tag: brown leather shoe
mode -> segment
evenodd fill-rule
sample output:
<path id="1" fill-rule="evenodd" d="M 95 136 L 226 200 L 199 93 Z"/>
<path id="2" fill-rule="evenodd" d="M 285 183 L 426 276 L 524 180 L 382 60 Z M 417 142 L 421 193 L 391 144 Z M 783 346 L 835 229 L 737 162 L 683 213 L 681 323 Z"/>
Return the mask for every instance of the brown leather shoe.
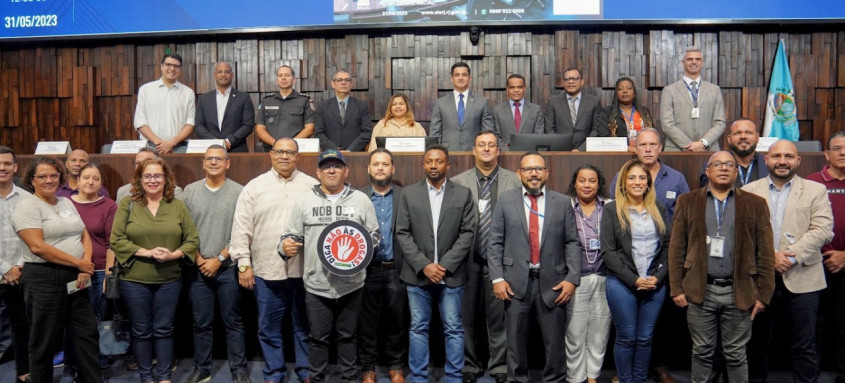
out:
<path id="1" fill-rule="evenodd" d="M 398 370 L 389 370 L 389 374 L 391 381 L 391 383 L 405 383 L 405 380 L 403 375 L 403 371 L 400 369 Z"/>
<path id="2" fill-rule="evenodd" d="M 375 371 L 364 371 L 363 370 L 361 383 L 375 383 L 376 381 L 376 375 Z"/>
<path id="3" fill-rule="evenodd" d="M 661 383 L 676 383 L 675 379 L 669 374 L 667 369 L 664 367 L 658 367 L 654 369 L 655 376 L 657 381 Z"/>

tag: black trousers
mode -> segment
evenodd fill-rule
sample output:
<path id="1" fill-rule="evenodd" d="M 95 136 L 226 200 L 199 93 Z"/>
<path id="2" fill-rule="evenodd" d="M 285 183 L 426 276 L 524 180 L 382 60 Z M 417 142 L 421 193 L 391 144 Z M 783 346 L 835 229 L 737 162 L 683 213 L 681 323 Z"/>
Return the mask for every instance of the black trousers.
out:
<path id="1" fill-rule="evenodd" d="M 310 349 L 309 354 L 310 382 L 322 382 L 327 380 L 325 371 L 329 360 L 329 349 L 332 334 L 336 334 L 335 341 L 337 352 L 337 363 L 341 376 L 341 382 L 357 381 L 357 330 L 358 320 L 361 303 L 362 289 L 357 290 L 337 299 L 325 298 L 306 291 L 305 302 L 310 328 Z"/>
<path id="2" fill-rule="evenodd" d="M 507 373 L 507 338 L 505 326 L 504 302 L 495 297 L 486 262 L 477 255 L 474 261 L 467 264 L 469 273 L 462 302 L 462 313 L 465 336 L 465 364 L 463 368 L 464 373 L 481 374 L 486 367 L 491 375 Z M 485 364 L 480 351 L 484 339 L 486 339 L 489 353 L 489 358 Z"/>
<path id="3" fill-rule="evenodd" d="M 88 291 L 84 289 L 71 294 L 67 293 L 67 283 L 77 280 L 78 271 L 72 268 L 46 263 L 28 263 L 23 267 L 22 279 L 27 313 L 32 329 L 29 342 L 31 379 L 33 383 L 51 383 L 53 379 L 52 361 L 54 354 L 62 349 L 65 330 L 69 333 L 76 359 L 76 364 L 79 382 L 94 383 L 99 382 L 101 374 L 98 364 L 99 350 L 99 337 L 96 317 L 93 312 Z"/>
<path id="4" fill-rule="evenodd" d="M 358 330 L 358 361 L 364 371 L 373 371 L 378 361 L 378 344 L 379 336 L 383 336 L 385 347 L 388 369 L 395 370 L 401 369 L 404 364 L 406 352 L 406 346 L 403 342 L 403 338 L 408 327 L 407 302 L 407 292 L 394 270 L 372 267 L 367 269 L 367 274 L 361 300 L 361 307 Z"/>
<path id="5" fill-rule="evenodd" d="M 20 286 L 13 286 L 5 284 L 0 285 L 0 300 L 4 301 L 6 305 L 6 311 L 8 314 L 12 329 L 16 372 L 17 376 L 25 375 L 30 372 L 29 359 L 29 334 L 30 330 L 26 315 L 25 307 L 23 297 L 23 292 Z"/>

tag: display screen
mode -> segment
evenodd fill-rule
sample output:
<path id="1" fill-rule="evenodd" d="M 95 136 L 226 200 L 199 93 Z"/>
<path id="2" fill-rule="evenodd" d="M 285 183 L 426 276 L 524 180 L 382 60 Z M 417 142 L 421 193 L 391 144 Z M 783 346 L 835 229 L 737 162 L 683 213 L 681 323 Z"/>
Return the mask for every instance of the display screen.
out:
<path id="1" fill-rule="evenodd" d="M 719 22 L 813 20 L 845 20 L 845 0 L 775 0 L 761 1 L 713 0 L 702 2 L 690 2 L 674 0 L 651 0 L 634 2 L 624 0 L 292 0 L 0 0 L 0 38 L 24 38 L 218 31 L 223 32 L 254 30 L 258 31 L 289 30 L 306 27 L 434 26 L 441 25 L 487 25 L 548 22 L 564 23 L 569 20 L 578 20 L 614 23 L 635 21 L 676 22 Z"/>

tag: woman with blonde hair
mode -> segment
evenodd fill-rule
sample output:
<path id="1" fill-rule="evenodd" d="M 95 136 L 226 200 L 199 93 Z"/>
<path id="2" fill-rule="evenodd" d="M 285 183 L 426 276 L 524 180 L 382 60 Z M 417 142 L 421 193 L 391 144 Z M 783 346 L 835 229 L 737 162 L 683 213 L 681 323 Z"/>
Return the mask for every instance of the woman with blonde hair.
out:
<path id="1" fill-rule="evenodd" d="M 398 93 L 391 96 L 384 118 L 377 123 L 373 129 L 370 143 L 368 147 L 369 151 L 373 151 L 377 148 L 376 137 L 386 137 L 401 136 L 422 137 L 426 136 L 426 131 L 419 123 L 414 120 L 414 114 L 410 107 L 410 103 L 408 97 L 402 93 Z"/>
<path id="2" fill-rule="evenodd" d="M 607 269 L 606 290 L 608 304 L 617 333 L 614 349 L 614 358 L 621 383 L 643 383 L 647 381 L 653 333 L 666 293 L 668 244 L 669 240 L 668 220 L 665 207 L 656 200 L 656 195 L 650 173 L 640 160 L 631 160 L 623 165 L 616 182 L 615 201 L 606 203 L 601 223 L 601 255 Z"/>

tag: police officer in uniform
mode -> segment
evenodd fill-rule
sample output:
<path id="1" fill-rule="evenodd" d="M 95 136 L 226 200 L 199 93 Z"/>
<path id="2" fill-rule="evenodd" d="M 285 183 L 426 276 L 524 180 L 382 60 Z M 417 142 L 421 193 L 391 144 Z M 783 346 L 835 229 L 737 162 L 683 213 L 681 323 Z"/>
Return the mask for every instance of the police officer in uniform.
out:
<path id="1" fill-rule="evenodd" d="M 278 68 L 276 81 L 280 91 L 264 97 L 260 105 L 255 128 L 256 133 L 261 141 L 264 151 L 269 151 L 276 139 L 281 137 L 300 138 L 310 138 L 314 131 L 314 108 L 309 96 L 296 92 L 293 88 L 295 80 L 295 74 L 293 68 L 287 65 L 283 65 Z"/>

